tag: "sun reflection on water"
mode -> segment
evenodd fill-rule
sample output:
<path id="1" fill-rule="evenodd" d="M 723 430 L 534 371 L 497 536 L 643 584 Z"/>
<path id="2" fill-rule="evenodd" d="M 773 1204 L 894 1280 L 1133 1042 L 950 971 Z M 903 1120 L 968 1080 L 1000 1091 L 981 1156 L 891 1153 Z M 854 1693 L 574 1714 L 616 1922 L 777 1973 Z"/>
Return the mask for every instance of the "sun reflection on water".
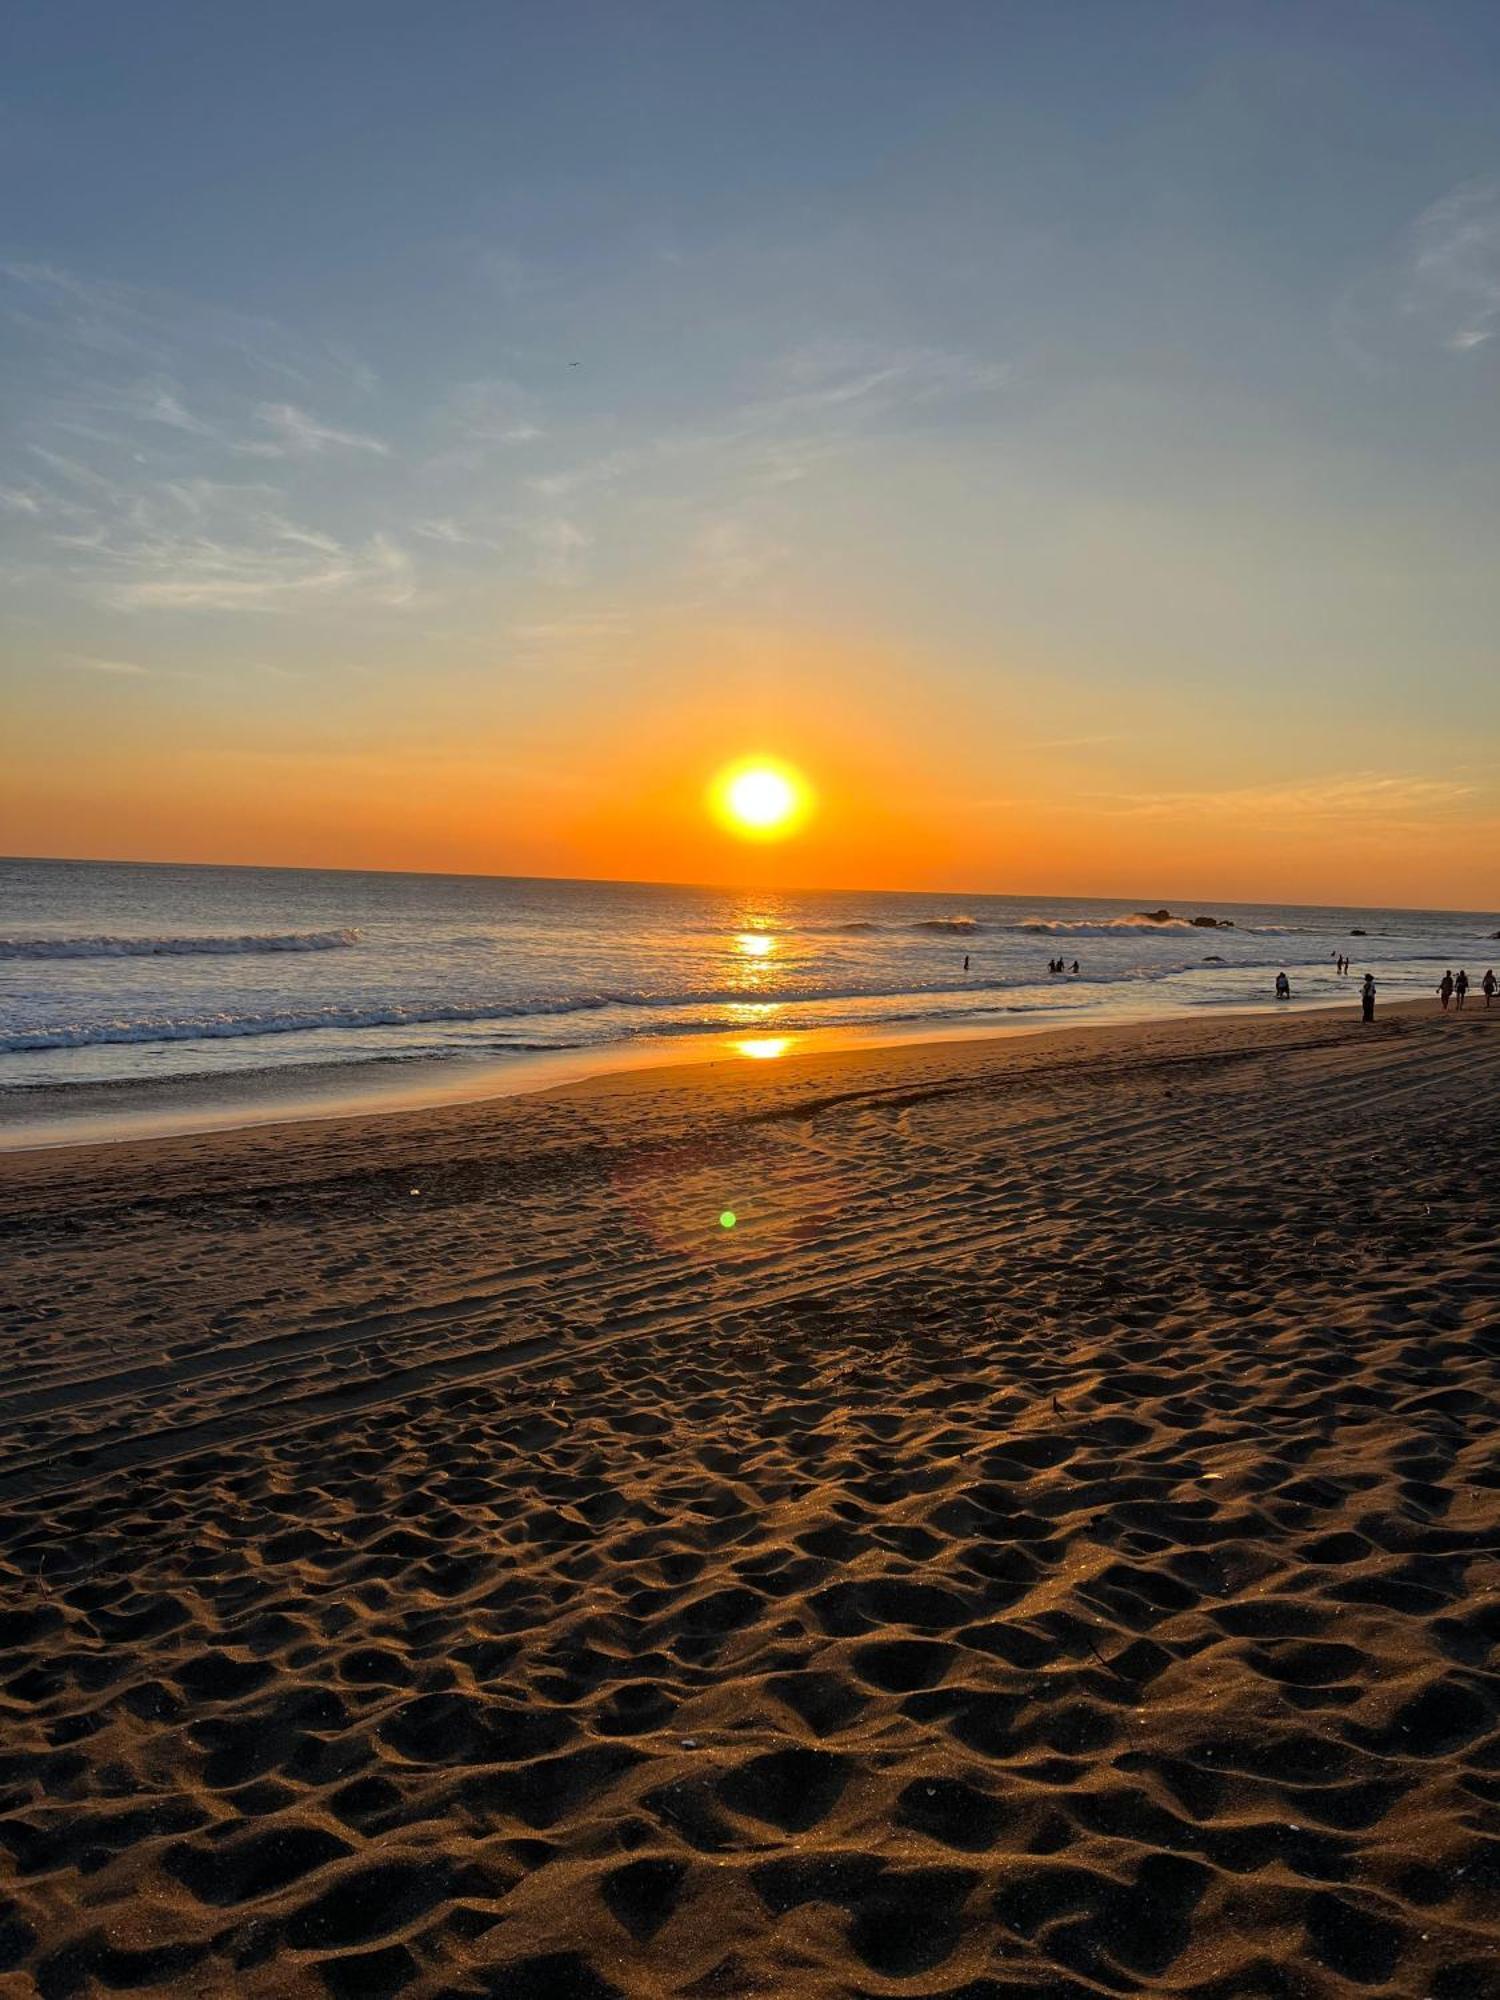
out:
<path id="1" fill-rule="evenodd" d="M 773 1060 L 783 1055 L 791 1045 L 792 1038 L 788 1036 L 767 1036 L 741 1039 L 730 1044 L 738 1053 L 749 1059 L 758 1061 Z"/>

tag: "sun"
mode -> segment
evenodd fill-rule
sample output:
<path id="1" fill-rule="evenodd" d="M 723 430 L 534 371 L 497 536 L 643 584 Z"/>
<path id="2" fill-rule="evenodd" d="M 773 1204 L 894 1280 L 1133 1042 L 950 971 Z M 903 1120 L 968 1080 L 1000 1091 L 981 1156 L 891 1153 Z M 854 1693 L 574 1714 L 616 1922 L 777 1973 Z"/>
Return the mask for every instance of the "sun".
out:
<path id="1" fill-rule="evenodd" d="M 812 795 L 805 779 L 792 767 L 780 761 L 758 758 L 744 760 L 720 772 L 710 787 L 710 808 L 725 828 L 744 839 L 773 840 L 788 837 L 802 825 L 812 808 Z"/>

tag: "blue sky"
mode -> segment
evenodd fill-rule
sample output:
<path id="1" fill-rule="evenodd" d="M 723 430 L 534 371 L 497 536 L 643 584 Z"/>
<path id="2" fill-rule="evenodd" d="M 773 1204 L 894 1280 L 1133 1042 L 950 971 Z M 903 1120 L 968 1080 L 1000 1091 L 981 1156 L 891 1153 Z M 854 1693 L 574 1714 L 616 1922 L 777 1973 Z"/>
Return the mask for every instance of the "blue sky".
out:
<path id="1" fill-rule="evenodd" d="M 1016 823 L 1065 789 L 1092 847 L 1055 849 L 1070 882 L 1113 843 L 1246 833 L 1231 889 L 1284 891 L 1288 823 L 1330 856 L 1328 893 L 1374 879 L 1365 818 L 1417 845 L 1408 892 L 1479 903 L 1500 894 L 1487 858 L 1451 859 L 1455 833 L 1494 825 L 1497 749 L 1495 532 L 1500 491 L 1500 13 L 1490 6 L 852 4 L 121 6 L 13 3 L 0 30 L 0 515 L 3 643 L 26 771 L 4 844 L 29 851 L 180 851 L 197 771 L 244 789 L 248 756 L 276 774 L 276 858 L 355 859 L 304 797 L 328 786 L 320 755 L 390 783 L 403 753 L 476 786 L 476 758 L 526 801 L 526 838 L 508 818 L 427 844 L 403 821 L 414 865 L 578 866 L 577 835 L 536 821 L 612 740 L 638 761 L 691 708 L 699 734 L 769 733 L 799 700 L 880 755 L 896 739 L 912 759 L 914 796 L 960 811 L 979 886 L 1048 886 L 1046 849 L 1017 850 Z"/>

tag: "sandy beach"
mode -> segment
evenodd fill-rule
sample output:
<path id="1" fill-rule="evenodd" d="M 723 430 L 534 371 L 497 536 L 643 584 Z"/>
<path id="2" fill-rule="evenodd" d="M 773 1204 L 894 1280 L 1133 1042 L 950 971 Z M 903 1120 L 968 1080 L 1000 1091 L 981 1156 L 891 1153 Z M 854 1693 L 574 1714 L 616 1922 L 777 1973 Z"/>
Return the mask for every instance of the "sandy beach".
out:
<path id="1" fill-rule="evenodd" d="M 0 1995 L 479 1996 L 540 2000 L 899 1995 L 926 1999 L 1491 2000 L 1500 1994 L 1500 1210 L 1500 1015 L 1422 1008 L 1229 1018 L 649 1071 L 486 1104 L 0 1158 L 5 1241 L 0 1436 Z"/>

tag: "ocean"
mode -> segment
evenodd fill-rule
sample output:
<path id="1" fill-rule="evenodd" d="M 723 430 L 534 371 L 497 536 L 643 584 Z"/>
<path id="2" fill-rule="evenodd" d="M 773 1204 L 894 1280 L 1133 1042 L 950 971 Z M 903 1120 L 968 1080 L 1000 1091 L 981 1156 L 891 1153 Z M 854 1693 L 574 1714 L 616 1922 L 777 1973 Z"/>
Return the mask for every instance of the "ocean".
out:
<path id="1" fill-rule="evenodd" d="M 1466 965 L 1473 980 L 1500 954 L 1497 914 L 1174 902 L 1165 921 L 1157 904 L 1067 898 L 883 893 L 768 893 L 643 884 L 298 870 L 19 860 L 0 862 L 0 1119 L 25 1117 L 28 1092 L 186 1079 L 225 1087 L 271 1074 L 294 1092 L 299 1074 L 335 1069 L 369 1083 L 420 1062 L 500 1068 L 561 1051 L 596 1052 L 601 1069 L 622 1049 L 659 1048 L 668 1060 L 695 1036 L 765 1056 L 818 1029 L 900 1036 L 1272 1005 L 1275 973 L 1288 972 L 1295 1006 L 1354 999 L 1355 979 L 1337 977 L 1333 956 L 1346 949 L 1390 1001 L 1430 992 L 1446 965 Z"/>

